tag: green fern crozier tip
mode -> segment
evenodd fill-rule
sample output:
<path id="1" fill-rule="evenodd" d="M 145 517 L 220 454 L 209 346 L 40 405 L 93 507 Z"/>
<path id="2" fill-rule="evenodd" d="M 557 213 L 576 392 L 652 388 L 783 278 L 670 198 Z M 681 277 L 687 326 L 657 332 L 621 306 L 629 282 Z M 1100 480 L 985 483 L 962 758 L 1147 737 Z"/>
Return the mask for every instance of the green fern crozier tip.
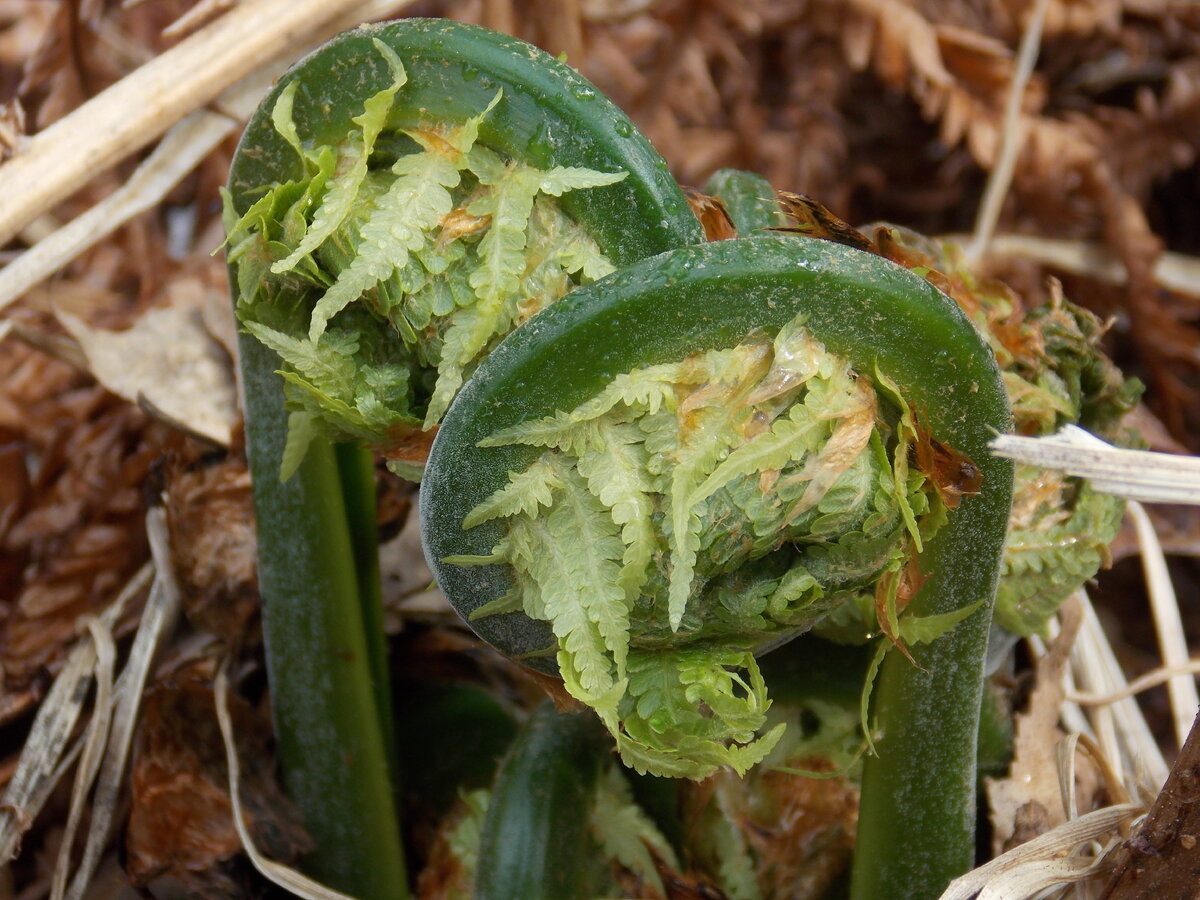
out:
<path id="1" fill-rule="evenodd" d="M 863 771 L 881 832 L 900 835 L 908 863 L 930 873 L 922 886 L 961 870 L 973 844 L 974 744 L 986 639 L 1011 502 L 1012 466 L 986 453 L 992 434 L 1012 427 L 1008 401 L 994 356 L 957 304 L 912 272 L 859 250 L 791 235 L 763 235 L 677 249 L 623 268 L 577 291 L 510 334 L 480 365 L 451 405 L 432 448 L 420 497 L 423 548 L 446 595 L 483 638 L 534 668 L 562 675 L 569 690 L 590 699 L 634 767 L 694 777 L 721 765 L 743 770 L 780 738 L 762 722 L 768 698 L 754 654 L 799 631 L 868 596 L 871 619 L 904 641 L 918 666 L 894 652 L 878 667 L 875 742 L 885 773 L 870 761 Z M 982 479 L 943 517 L 905 449 L 917 432 L 977 464 Z M 574 608 L 542 574 L 558 564 L 577 588 L 584 563 L 597 573 Z M 826 438 L 803 462 L 783 455 L 787 431 Z M 611 476 L 618 455 L 645 456 L 641 479 Z M 808 354 L 814 374 L 798 387 L 786 383 Z M 756 502 L 786 488 L 793 496 L 777 509 Z M 875 840 L 867 857 L 886 850 L 889 869 L 897 855 Z M 897 823 L 922 819 L 915 833 Z M 918 566 L 905 564 L 920 543 Z"/>
<path id="2" fill-rule="evenodd" d="M 543 170 L 506 158 L 477 143 L 480 126 L 504 95 L 501 89 L 482 112 L 459 125 L 436 123 L 386 134 L 387 115 L 407 79 L 401 59 L 378 39 L 374 44 L 393 71 L 393 84 L 367 99 L 353 129 L 338 147 L 306 145 L 293 120 L 292 107 L 300 81 L 292 81 L 276 101 L 272 119 L 304 164 L 305 178 L 275 185 L 229 227 L 230 261 L 237 266 L 240 295 L 236 310 L 245 328 L 281 357 L 291 417 L 282 477 L 294 471 L 314 434 L 387 449 L 397 431 L 430 430 L 438 423 L 465 376 L 498 338 L 581 283 L 606 275 L 614 267 L 587 232 L 562 211 L 554 199 L 569 191 L 613 184 L 626 176 L 564 166 Z M 394 463 L 403 474 L 417 477 L 420 469 L 395 456 Z"/>
<path id="3" fill-rule="evenodd" d="M 657 155 L 621 114 L 567 67 L 512 39 L 457 24 L 417 20 L 357 32 L 301 65 L 279 88 L 269 105 L 269 124 L 274 181 L 237 192 L 235 176 L 225 196 L 228 255 L 237 288 L 237 313 L 246 331 L 278 355 L 290 417 L 280 475 L 294 473 L 314 437 L 359 443 L 382 453 L 396 472 L 418 480 L 435 428 L 465 378 L 503 335 L 580 285 L 610 273 L 616 264 L 696 239 L 698 226 Z M 329 80 L 342 77 L 337 63 L 352 61 L 358 85 L 375 85 L 357 98 L 340 131 L 329 133 L 329 102 L 347 102 Z M 559 141 L 527 135 L 532 106 Z M 588 139 L 620 125 L 624 143 Z M 564 109 L 554 110 L 538 99 L 552 86 Z M 245 148 L 238 158 L 247 169 L 263 149 Z M 630 237 L 637 214 L 657 225 Z M 442 96 L 456 64 L 461 84 Z M 330 56 L 330 72 L 315 64 Z"/>

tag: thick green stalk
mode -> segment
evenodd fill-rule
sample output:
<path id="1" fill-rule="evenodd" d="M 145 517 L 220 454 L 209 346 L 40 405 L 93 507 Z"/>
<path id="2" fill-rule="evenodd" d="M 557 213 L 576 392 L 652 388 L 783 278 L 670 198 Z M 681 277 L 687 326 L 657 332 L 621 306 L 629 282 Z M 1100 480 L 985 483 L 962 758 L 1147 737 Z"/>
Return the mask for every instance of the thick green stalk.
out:
<path id="1" fill-rule="evenodd" d="M 365 624 L 364 599 L 372 599 L 371 588 L 360 585 L 357 563 L 370 548 L 354 546 L 336 448 L 324 441 L 315 442 L 297 472 L 285 483 L 278 476 L 287 422 L 274 354 L 244 334 L 239 344 L 246 399 L 247 447 L 255 489 L 260 586 L 264 598 L 263 621 L 272 704 L 288 789 L 300 807 L 317 848 L 307 863 L 315 875 L 340 890 L 365 898 L 391 898 L 407 896 L 407 884 L 385 732 L 377 701 L 377 686 Z"/>
<path id="2" fill-rule="evenodd" d="M 394 784 L 398 774 L 395 770 L 395 746 L 387 641 L 384 625 L 381 576 L 378 559 L 378 534 L 375 468 L 372 454 L 352 444 L 336 444 L 335 452 L 342 488 L 360 598 L 359 607 L 363 621 L 364 638 L 367 644 L 368 665 L 375 697 L 375 705 L 386 756 L 392 763 L 392 777 Z"/>
<path id="3" fill-rule="evenodd" d="M 972 585 L 946 577 L 954 563 L 990 562 L 991 550 L 983 551 L 977 540 L 957 541 L 943 533 L 928 550 L 931 579 L 910 606 L 915 615 L 939 614 L 984 600 L 979 609 L 948 634 L 910 649 L 916 664 L 893 651 L 883 663 L 872 702 L 877 713 L 876 755 L 866 760 L 852 880 L 852 900 L 873 900 L 880 897 L 936 900 L 951 880 L 972 867 L 975 842 L 975 804 L 977 747 L 984 674 L 984 661 L 997 568 L 991 575 L 992 587 L 982 578 Z M 955 520 L 970 518 L 956 534 L 995 532 L 995 522 L 1006 523 L 1010 504 L 1009 491 L 1000 489 L 964 502 Z M 993 465 L 985 476 L 997 481 L 1002 475 Z"/>

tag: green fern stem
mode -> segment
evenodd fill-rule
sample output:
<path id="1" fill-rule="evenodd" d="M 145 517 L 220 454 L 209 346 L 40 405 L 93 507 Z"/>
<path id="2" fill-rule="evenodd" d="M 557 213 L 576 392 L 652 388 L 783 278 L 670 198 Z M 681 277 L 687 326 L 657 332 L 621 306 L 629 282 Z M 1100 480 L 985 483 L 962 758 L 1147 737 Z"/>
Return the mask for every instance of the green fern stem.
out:
<path id="1" fill-rule="evenodd" d="M 374 530 L 373 505 L 360 489 L 346 490 L 338 457 L 356 448 L 338 448 L 323 440 L 315 442 L 291 479 L 282 483 L 278 475 L 286 428 L 286 414 L 273 353 L 245 334 L 238 340 L 245 393 L 247 444 L 254 490 L 264 634 L 273 712 L 286 784 L 303 813 L 304 822 L 317 848 L 306 864 L 314 875 L 343 891 L 365 898 L 407 897 L 407 882 L 395 796 L 386 682 L 378 677 L 383 663 L 378 642 L 368 637 L 369 621 L 381 614 L 366 555 L 375 548 L 354 543 Z"/>
<path id="2" fill-rule="evenodd" d="M 585 888 L 594 865 L 588 858 L 587 810 L 592 806 L 596 783 L 606 752 L 601 731 L 592 716 L 557 712 L 549 702 L 536 710 L 520 732 L 499 769 L 481 833 L 473 895 L 478 900 L 584 900 L 595 895 Z"/>

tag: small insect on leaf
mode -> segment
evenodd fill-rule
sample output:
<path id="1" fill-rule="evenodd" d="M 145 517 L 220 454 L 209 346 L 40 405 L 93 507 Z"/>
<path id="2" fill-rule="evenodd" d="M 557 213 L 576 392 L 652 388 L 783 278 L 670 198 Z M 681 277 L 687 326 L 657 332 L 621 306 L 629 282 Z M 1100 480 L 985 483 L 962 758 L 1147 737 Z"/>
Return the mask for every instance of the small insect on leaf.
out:
<path id="1" fill-rule="evenodd" d="M 866 236 L 841 219 L 816 200 L 806 195 L 781 191 L 776 194 L 780 206 L 791 225 L 769 229 L 789 233 L 798 233 L 807 236 L 837 242 L 870 253 L 877 253 L 874 243 Z"/>
<path id="2" fill-rule="evenodd" d="M 956 509 L 963 496 L 975 496 L 981 491 L 983 476 L 981 470 L 971 459 L 931 436 L 918 417 L 916 424 L 916 439 L 913 446 L 914 464 L 930 481 L 937 491 L 942 502 L 947 509 Z"/>

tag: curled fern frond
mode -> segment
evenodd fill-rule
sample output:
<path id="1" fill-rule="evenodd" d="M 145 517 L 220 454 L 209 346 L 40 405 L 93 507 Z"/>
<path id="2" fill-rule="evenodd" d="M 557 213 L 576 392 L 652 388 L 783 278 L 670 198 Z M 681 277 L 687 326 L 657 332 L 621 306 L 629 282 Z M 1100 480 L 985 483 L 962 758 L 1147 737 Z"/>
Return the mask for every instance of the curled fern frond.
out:
<path id="1" fill-rule="evenodd" d="M 558 664 L 570 692 L 602 714 L 627 764 L 657 774 L 704 776 L 723 765 L 741 772 L 766 756 L 779 733 L 760 734 L 769 704 L 752 652 L 776 633 L 811 629 L 833 608 L 826 598 L 868 592 L 882 574 L 898 567 L 907 544 L 895 484 L 920 493 L 923 483 L 908 484 L 895 467 L 905 465 L 908 445 L 895 439 L 871 383 L 809 335 L 797 317 L 771 342 L 755 340 L 620 375 L 574 409 L 502 430 L 480 443 L 487 446 L 522 445 L 546 448 L 531 464 L 472 510 L 462 524 L 467 530 L 497 518 L 510 521 L 509 529 L 484 562 L 510 564 L 520 575 L 520 586 L 489 612 L 508 612 L 526 590 L 524 612 L 549 623 L 558 642 Z M 532 553 L 513 540 L 514 533 L 538 535 Z M 905 509 L 930 507 L 904 498 Z"/>

